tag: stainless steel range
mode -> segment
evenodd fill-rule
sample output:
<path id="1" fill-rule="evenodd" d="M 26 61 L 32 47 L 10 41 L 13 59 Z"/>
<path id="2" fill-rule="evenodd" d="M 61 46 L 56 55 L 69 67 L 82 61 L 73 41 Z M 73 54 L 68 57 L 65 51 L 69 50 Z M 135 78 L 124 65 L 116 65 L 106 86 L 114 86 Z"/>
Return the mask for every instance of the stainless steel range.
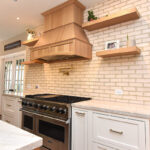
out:
<path id="1" fill-rule="evenodd" d="M 23 115 L 22 128 L 28 131 L 43 137 L 44 141 L 43 148 L 42 146 L 41 150 L 71 150 L 70 146 L 71 144 L 71 104 L 74 103 L 82 101 L 88 100 L 91 98 L 79 97 L 62 95 L 50 94 L 39 94 L 35 95 L 26 95 L 25 98 L 22 98 L 22 109 Z"/>

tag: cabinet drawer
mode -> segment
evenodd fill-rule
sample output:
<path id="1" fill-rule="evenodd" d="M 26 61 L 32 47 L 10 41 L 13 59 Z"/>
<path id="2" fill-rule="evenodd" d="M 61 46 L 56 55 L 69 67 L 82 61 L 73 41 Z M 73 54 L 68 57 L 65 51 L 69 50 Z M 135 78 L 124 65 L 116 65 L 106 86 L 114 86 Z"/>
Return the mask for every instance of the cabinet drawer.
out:
<path id="1" fill-rule="evenodd" d="M 100 144 L 94 143 L 92 145 L 92 149 L 95 150 L 120 150 L 118 149 L 117 149 Z"/>
<path id="2" fill-rule="evenodd" d="M 7 114 L 8 114 L 13 116 L 15 112 L 15 101 L 12 99 L 7 98 L 7 99 L 4 100 L 4 113 Z"/>
<path id="3" fill-rule="evenodd" d="M 4 121 L 6 122 L 14 125 L 15 123 L 14 122 L 14 118 L 6 115 L 4 115 L 3 118 Z"/>
<path id="4" fill-rule="evenodd" d="M 93 135 L 93 139 L 98 142 L 102 142 L 111 144 L 112 145 L 122 147 L 123 149 L 140 150 L 145 150 L 145 131 L 145 122 L 141 121 L 133 120 L 119 117 L 115 116 L 109 116 L 97 113 L 93 113 L 93 120 L 92 125 Z"/>

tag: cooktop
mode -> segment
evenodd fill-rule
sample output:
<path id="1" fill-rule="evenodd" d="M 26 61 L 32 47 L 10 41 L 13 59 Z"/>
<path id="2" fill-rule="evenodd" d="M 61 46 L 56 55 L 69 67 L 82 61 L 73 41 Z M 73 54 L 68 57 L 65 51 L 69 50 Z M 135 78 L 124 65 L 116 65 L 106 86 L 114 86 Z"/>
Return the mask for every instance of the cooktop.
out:
<path id="1" fill-rule="evenodd" d="M 50 94 L 38 94 L 34 95 L 26 95 L 25 98 L 29 98 L 39 100 L 50 101 L 64 103 L 71 103 L 69 104 L 78 102 L 83 101 L 89 100 L 92 98 L 84 97 L 72 96 L 64 95 Z"/>

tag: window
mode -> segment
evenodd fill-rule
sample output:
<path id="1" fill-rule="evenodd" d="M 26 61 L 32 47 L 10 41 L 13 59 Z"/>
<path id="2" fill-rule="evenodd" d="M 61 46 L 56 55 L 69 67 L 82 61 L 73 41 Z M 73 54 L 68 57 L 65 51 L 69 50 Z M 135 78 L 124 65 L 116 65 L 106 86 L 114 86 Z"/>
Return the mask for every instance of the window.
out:
<path id="1" fill-rule="evenodd" d="M 22 62 L 24 62 L 24 59 L 18 59 L 20 60 L 16 60 L 16 68 L 15 83 L 15 93 L 18 95 L 22 95 L 23 93 L 23 87 L 24 73 L 24 65 L 21 65 Z"/>
<path id="2" fill-rule="evenodd" d="M 24 62 L 24 58 L 15 57 L 15 58 L 10 59 L 10 57 L 8 61 L 6 58 L 5 63 L 5 69 L 4 86 L 4 93 L 6 94 L 10 94 L 19 95 L 19 96 L 23 95 L 23 88 L 24 80 L 23 82 L 24 78 L 24 65 L 21 65 L 22 62 Z"/>
<path id="3" fill-rule="evenodd" d="M 5 64 L 5 89 L 6 93 L 10 93 L 9 89 L 11 89 L 12 85 L 12 61 L 6 61 Z"/>

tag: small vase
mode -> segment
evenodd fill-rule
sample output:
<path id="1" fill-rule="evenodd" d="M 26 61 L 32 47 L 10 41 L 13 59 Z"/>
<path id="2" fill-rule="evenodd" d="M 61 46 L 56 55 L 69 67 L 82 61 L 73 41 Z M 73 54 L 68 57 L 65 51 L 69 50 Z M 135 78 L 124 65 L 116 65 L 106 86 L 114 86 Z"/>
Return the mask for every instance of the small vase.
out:
<path id="1" fill-rule="evenodd" d="M 132 40 L 127 40 L 127 47 L 129 47 L 136 46 L 136 40 L 134 39 L 130 39 Z"/>
<path id="2" fill-rule="evenodd" d="M 27 40 L 31 40 L 34 39 L 34 35 L 30 33 L 29 33 L 27 37 Z"/>

